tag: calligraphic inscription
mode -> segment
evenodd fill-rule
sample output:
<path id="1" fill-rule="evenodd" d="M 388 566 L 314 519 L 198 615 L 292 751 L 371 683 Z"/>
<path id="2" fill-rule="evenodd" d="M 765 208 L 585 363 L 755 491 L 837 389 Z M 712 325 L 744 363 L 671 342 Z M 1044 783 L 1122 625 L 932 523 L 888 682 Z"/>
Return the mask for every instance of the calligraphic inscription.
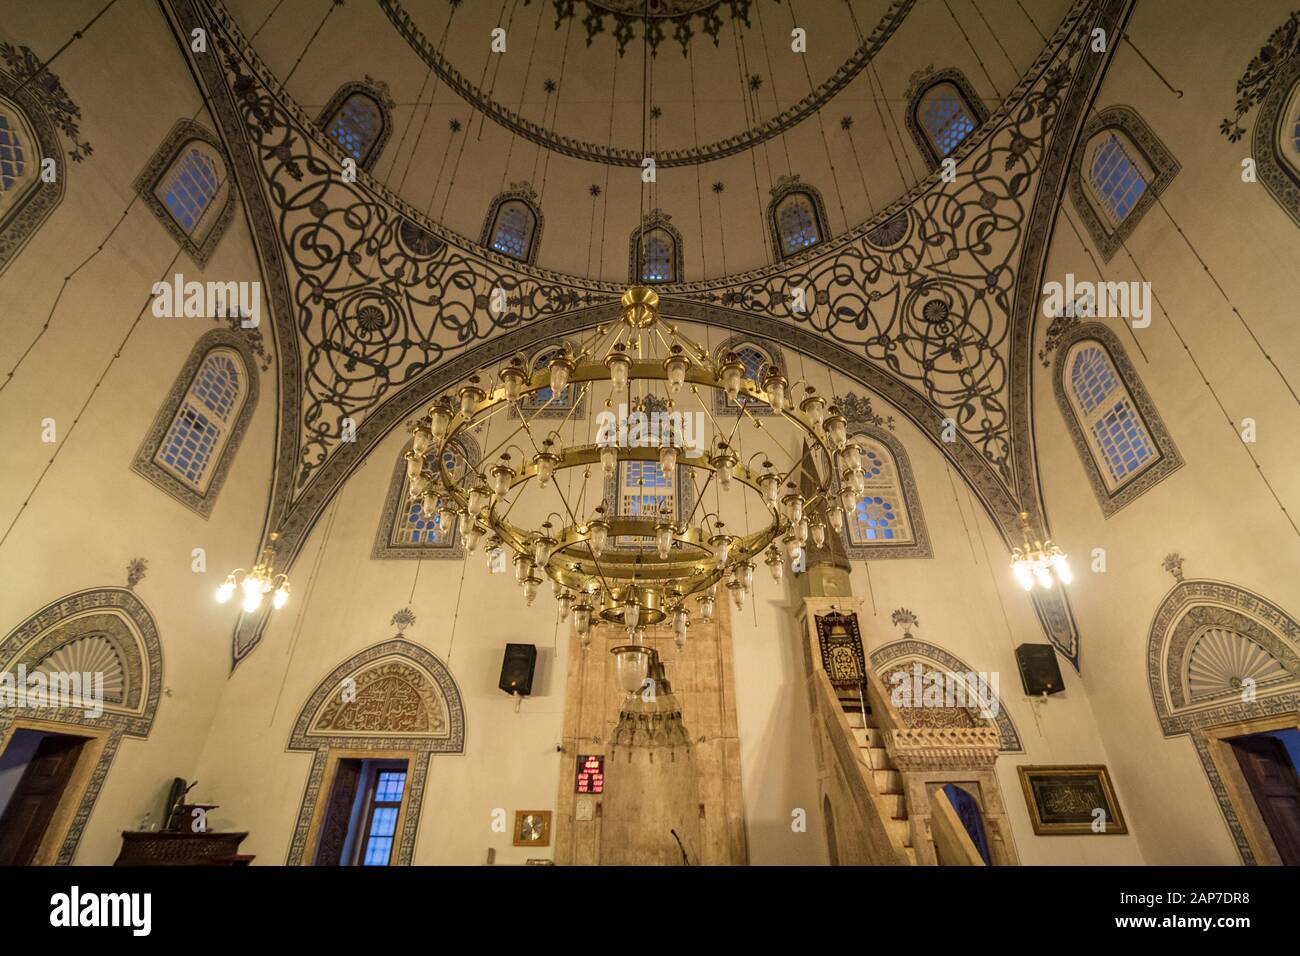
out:
<path id="1" fill-rule="evenodd" d="M 834 612 L 827 615 L 814 617 L 823 665 L 833 686 L 837 688 L 858 688 L 865 678 L 865 659 L 856 614 L 842 614 Z"/>

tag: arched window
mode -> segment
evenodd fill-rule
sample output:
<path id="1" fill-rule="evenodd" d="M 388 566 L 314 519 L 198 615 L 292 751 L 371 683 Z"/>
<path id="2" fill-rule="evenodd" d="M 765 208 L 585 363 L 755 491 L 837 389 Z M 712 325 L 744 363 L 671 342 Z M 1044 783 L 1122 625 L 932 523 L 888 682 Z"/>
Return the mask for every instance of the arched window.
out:
<path id="1" fill-rule="evenodd" d="M 68 164 L 63 161 L 64 154 L 59 144 L 58 132 L 43 111 L 33 110 L 29 115 L 14 101 L 0 95 L 0 271 L 7 266 L 62 198 Z M 43 182 L 40 175 L 43 157 L 55 157 L 58 164 L 57 175 L 53 182 Z M 4 74 L 0 70 L 0 89 L 4 88 Z"/>
<path id="2" fill-rule="evenodd" d="M 248 345 L 236 333 L 220 330 L 206 334 L 199 342 L 155 420 L 154 426 L 133 463 L 132 468 L 202 515 L 208 515 L 247 424 L 257 397 L 257 381 L 253 374 L 254 364 Z"/>
<path id="3" fill-rule="evenodd" d="M 656 209 L 646 216 L 641 227 L 632 234 L 630 242 L 631 252 L 630 281 L 651 284 L 681 281 L 682 257 L 680 233 L 669 223 L 669 216 Z"/>
<path id="4" fill-rule="evenodd" d="M 216 138 L 197 123 L 185 120 L 177 124 L 136 180 L 135 187 L 164 226 L 200 266 L 206 263 L 234 212 L 234 198 L 229 169 Z"/>
<path id="5" fill-rule="evenodd" d="M 1127 107 L 1112 107 L 1100 113 L 1085 126 L 1082 149 L 1075 156 L 1070 185 L 1073 201 L 1105 260 L 1112 256 L 1178 170 L 1177 162 L 1140 117 Z"/>
<path id="6" fill-rule="evenodd" d="M 481 244 L 500 254 L 529 263 L 535 262 L 542 221 L 538 208 L 536 195 L 527 183 L 513 183 L 511 190 L 498 195 L 490 205 L 480 240 Z"/>
<path id="7" fill-rule="evenodd" d="M 1099 323 L 1086 323 L 1077 326 L 1058 344 L 1056 378 L 1057 396 L 1105 513 L 1110 514 L 1182 463 L 1181 459 L 1113 333 Z"/>
<path id="8" fill-rule="evenodd" d="M 618 485 L 614 508 L 617 516 L 646 522 L 648 532 L 652 530 L 655 523 L 665 514 L 672 515 L 675 521 L 680 514 L 679 469 L 675 469 L 672 475 L 665 474 L 657 461 L 634 461 L 622 461 L 618 467 Z M 654 547 L 654 536 L 649 534 L 645 536 L 621 536 L 615 545 L 631 547 Z"/>
<path id="9" fill-rule="evenodd" d="M 1251 154 L 1256 161 L 1258 177 L 1273 199 L 1300 225 L 1300 58 L 1292 56 L 1280 65 L 1269 90 L 1262 100 L 1259 117 L 1255 125 Z"/>
<path id="10" fill-rule="evenodd" d="M 186 146 L 172 164 L 155 191 L 172 217 L 187 235 L 193 235 L 221 185 L 216 161 L 202 149 L 197 142 Z"/>
<path id="11" fill-rule="evenodd" d="M 892 456 L 883 444 L 863 435 L 855 435 L 851 440 L 857 443 L 861 450 L 861 463 L 866 476 L 866 492 L 853 513 L 845 516 L 850 544 L 860 546 L 870 546 L 876 544 L 906 544 L 914 540 L 906 503 L 898 477 L 897 468 Z"/>
<path id="12" fill-rule="evenodd" d="M 765 343 L 761 344 L 743 337 L 737 336 L 725 340 L 715 351 L 715 363 L 720 364 L 733 355 L 744 367 L 743 376 L 760 387 L 764 378 L 772 369 L 783 371 L 785 367 L 780 349 Z M 732 401 L 724 391 L 716 390 L 715 414 L 726 414 L 734 416 L 741 407 L 747 409 L 749 414 L 759 416 L 772 415 L 770 407 L 762 402 L 743 395 Z"/>
<path id="13" fill-rule="evenodd" d="M 930 74 L 915 83 L 909 91 L 908 125 L 932 168 L 937 167 L 944 158 L 954 153 L 987 117 L 978 96 L 960 71 L 950 69 Z"/>
<path id="14" fill-rule="evenodd" d="M 772 191 L 773 199 L 769 207 L 769 218 L 775 246 L 781 258 L 786 258 L 822 242 L 826 236 L 826 219 L 824 207 L 819 193 L 812 187 L 800 184 L 796 175 L 782 178 Z"/>
<path id="15" fill-rule="evenodd" d="M 437 513 L 425 515 L 422 501 L 412 501 L 405 454 L 411 449 L 408 442 L 397 461 L 382 514 L 372 554 L 376 558 L 459 558 L 463 556 L 458 519 L 448 528 L 443 525 Z M 463 485 L 468 474 L 477 472 L 479 457 L 478 448 L 471 438 L 463 436 L 451 443 L 443 453 L 443 463 L 455 484 Z M 436 475 L 440 475 L 436 448 L 426 457 L 425 468 Z"/>
<path id="16" fill-rule="evenodd" d="M 372 169 L 390 132 L 389 102 L 384 87 L 363 83 L 346 83 L 337 91 L 320 115 L 318 124 L 335 144 L 361 168 Z"/>
<path id="17" fill-rule="evenodd" d="M 885 558 L 932 557 L 932 552 L 919 500 L 919 494 L 909 461 L 901 444 L 885 427 L 875 424 L 865 401 L 850 393 L 846 396 L 836 396 L 834 402 L 849 421 L 849 441 L 858 445 L 866 486 L 857 508 L 846 514 L 842 536 L 846 555 L 853 560 L 873 560 Z"/>

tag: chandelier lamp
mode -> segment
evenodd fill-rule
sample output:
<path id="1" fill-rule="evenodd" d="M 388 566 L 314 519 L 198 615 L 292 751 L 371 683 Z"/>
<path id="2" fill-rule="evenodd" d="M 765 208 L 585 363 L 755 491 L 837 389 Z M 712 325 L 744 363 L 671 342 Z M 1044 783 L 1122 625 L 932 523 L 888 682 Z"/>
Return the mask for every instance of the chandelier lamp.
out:
<path id="1" fill-rule="evenodd" d="M 1049 590 L 1056 581 L 1067 585 L 1073 580 L 1066 555 L 1050 539 L 1043 541 L 1033 536 L 1027 512 L 1020 512 L 1023 542 L 1022 547 L 1013 548 L 1011 567 L 1018 583 L 1027 591 L 1032 591 L 1036 585 Z"/>
<path id="2" fill-rule="evenodd" d="M 846 420 L 809 385 L 796 403 L 793 384 L 771 367 L 753 379 L 733 352 L 716 361 L 709 350 L 660 317 L 658 293 L 636 285 L 622 295 L 620 318 L 561 351 L 533 374 L 518 355 L 495 374 L 479 371 L 452 395 L 439 396 L 420 419 L 409 423 L 413 447 L 407 457 L 410 498 L 443 529 L 458 527 L 467 553 L 483 542 L 491 562 L 509 561 L 526 604 L 532 606 L 543 583 L 549 579 L 561 622 L 570 618 L 585 648 L 597 627 L 606 626 L 630 642 L 621 646 L 620 662 L 637 671 L 647 658 L 626 648 L 643 646 L 646 627 L 670 625 L 678 646 L 684 645 L 692 616 L 711 622 L 719 596 L 729 595 L 738 610 L 752 593 L 756 562 L 762 559 L 777 582 L 783 579 L 786 560 L 798 557 L 810 537 L 817 545 L 844 526 L 844 508 L 856 507 L 865 486 L 858 447 L 848 441 Z M 576 390 L 568 415 L 595 385 L 610 391 L 604 408 L 655 409 L 669 423 L 646 441 L 626 441 L 600 430 L 592 443 L 566 445 L 558 429 L 538 427 L 539 417 L 567 389 Z M 651 514 L 622 514 L 605 500 L 595 505 L 585 496 L 588 480 L 617 480 L 621 464 L 656 465 L 664 480 L 696 491 L 690 513 L 673 514 L 670 494 L 659 499 Z M 498 417 L 509 433 L 472 466 L 458 438 Z M 789 432 L 743 461 L 737 432 L 742 422 L 775 439 L 774 428 Z M 744 507 L 746 528 L 730 528 L 718 513 L 702 510 L 707 490 L 711 500 Z M 549 511 L 541 525 L 529 527 L 516 504 L 528 493 L 559 500 L 531 512 Z M 709 442 L 680 428 L 683 414 L 709 421 L 716 436 Z M 713 414 L 716 392 L 725 393 L 736 420 L 719 421 Z M 756 402 L 767 405 L 774 414 L 761 420 L 749 412 Z M 771 460 L 784 454 L 789 459 L 779 467 Z"/>
<path id="3" fill-rule="evenodd" d="M 237 569 L 231 572 L 216 593 L 216 600 L 224 605 L 238 589 L 243 594 L 242 609 L 245 613 L 254 613 L 261 605 L 264 595 L 273 591 L 272 608 L 278 610 L 287 603 L 291 591 L 287 574 L 274 572 L 275 543 L 279 533 L 272 533 L 267 544 L 262 550 L 257 562 L 251 570 Z"/>

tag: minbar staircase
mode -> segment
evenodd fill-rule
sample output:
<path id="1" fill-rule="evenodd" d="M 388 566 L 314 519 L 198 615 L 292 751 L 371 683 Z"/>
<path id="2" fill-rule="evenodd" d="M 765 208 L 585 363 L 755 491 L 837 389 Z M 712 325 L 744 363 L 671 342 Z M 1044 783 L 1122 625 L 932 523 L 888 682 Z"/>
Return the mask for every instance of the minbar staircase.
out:
<path id="1" fill-rule="evenodd" d="M 891 840 L 901 846 L 910 864 L 917 865 L 917 854 L 912 842 L 903 777 L 886 750 L 883 731 L 873 723 L 869 707 L 864 715 L 861 703 L 841 701 L 844 713 L 859 749 L 861 757 L 869 770 L 874 783 L 883 817 Z"/>

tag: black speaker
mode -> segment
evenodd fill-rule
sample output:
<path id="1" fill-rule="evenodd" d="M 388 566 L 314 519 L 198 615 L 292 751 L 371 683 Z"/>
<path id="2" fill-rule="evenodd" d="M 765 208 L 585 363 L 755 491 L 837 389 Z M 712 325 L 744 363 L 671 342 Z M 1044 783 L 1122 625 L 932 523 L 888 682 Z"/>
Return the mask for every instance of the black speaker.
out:
<path id="1" fill-rule="evenodd" d="M 537 654 L 536 646 L 531 644 L 515 644 L 511 643 L 506 645 L 498 688 L 509 694 L 517 694 L 528 697 L 531 693 Z"/>
<path id="2" fill-rule="evenodd" d="M 1022 680 L 1026 693 L 1030 695 L 1052 694 L 1062 691 L 1064 687 L 1053 646 L 1048 644 L 1026 644 L 1016 647 L 1016 656 Z"/>

